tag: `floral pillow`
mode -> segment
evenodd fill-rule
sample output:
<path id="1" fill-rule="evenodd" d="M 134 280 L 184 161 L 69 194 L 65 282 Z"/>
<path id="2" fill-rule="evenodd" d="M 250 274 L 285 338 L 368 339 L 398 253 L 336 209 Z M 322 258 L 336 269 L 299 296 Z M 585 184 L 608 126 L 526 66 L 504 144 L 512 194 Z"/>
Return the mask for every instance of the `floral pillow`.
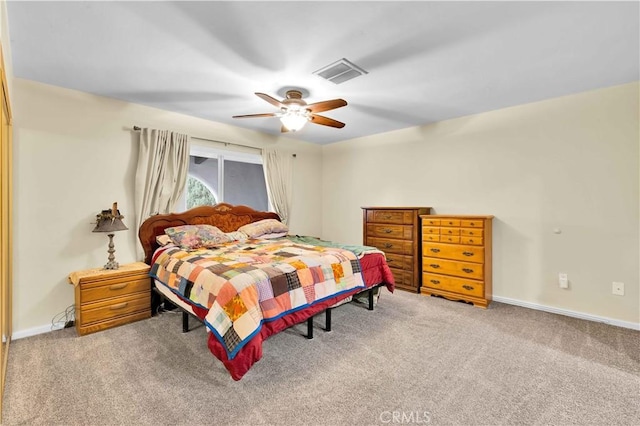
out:
<path id="1" fill-rule="evenodd" d="M 186 225 L 175 227 L 165 229 L 165 234 L 169 236 L 174 243 L 184 249 L 211 248 L 230 241 L 229 237 L 216 226 L 204 225 Z"/>
<path id="2" fill-rule="evenodd" d="M 244 232 L 246 234 L 251 238 L 258 238 L 263 235 L 277 233 L 288 233 L 289 229 L 286 225 L 275 219 L 266 219 L 248 224 L 238 228 L 238 231 Z"/>

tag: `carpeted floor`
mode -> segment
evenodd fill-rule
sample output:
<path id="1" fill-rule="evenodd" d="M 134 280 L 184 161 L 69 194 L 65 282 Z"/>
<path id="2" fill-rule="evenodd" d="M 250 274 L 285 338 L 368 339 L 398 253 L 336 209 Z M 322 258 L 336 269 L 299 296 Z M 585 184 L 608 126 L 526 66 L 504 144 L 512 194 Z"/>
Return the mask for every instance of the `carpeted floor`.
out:
<path id="1" fill-rule="evenodd" d="M 373 313 L 352 302 L 333 311 L 333 332 L 323 332 L 324 315 L 316 319 L 315 339 L 306 340 L 304 324 L 296 326 L 265 341 L 263 357 L 239 383 L 232 380 L 220 362 L 208 351 L 206 330 L 202 325 L 187 334 L 181 334 L 181 315 L 172 313 L 79 338 L 71 328 L 15 341 L 11 343 L 3 412 L 5 425 L 118 425 L 175 424 L 196 425 L 349 425 L 406 424 L 463 425 L 640 425 L 640 332 L 497 303 L 485 311 L 465 304 L 398 291 L 392 295 L 385 292 Z"/>

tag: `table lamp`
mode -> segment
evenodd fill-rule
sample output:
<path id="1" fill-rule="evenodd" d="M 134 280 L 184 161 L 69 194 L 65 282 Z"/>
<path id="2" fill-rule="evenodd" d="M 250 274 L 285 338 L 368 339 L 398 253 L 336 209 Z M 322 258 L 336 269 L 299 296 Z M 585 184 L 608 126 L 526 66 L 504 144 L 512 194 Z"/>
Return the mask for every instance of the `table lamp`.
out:
<path id="1" fill-rule="evenodd" d="M 111 210 L 102 210 L 96 217 L 97 220 L 96 225 L 92 232 L 108 232 L 107 236 L 109 237 L 108 260 L 107 264 L 105 264 L 104 269 L 113 270 L 119 268 L 119 264 L 115 261 L 114 251 L 115 252 L 113 240 L 114 232 L 128 229 L 122 221 L 123 217 L 117 208 L 117 202 L 114 202 Z"/>

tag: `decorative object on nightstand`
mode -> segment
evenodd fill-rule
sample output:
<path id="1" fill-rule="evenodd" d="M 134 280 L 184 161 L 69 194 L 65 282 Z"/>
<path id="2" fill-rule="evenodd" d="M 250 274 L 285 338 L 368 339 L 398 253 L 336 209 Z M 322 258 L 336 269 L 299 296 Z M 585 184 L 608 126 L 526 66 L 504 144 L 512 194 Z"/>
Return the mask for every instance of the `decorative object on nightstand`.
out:
<path id="1" fill-rule="evenodd" d="M 95 332 L 151 317 L 149 265 L 141 262 L 128 264 L 122 265 L 116 270 L 98 268 L 74 272 L 69 275 L 69 283 L 75 285 L 75 325 L 79 336 Z"/>
<path id="2" fill-rule="evenodd" d="M 427 295 L 437 295 L 453 300 L 460 300 L 471 303 L 479 307 L 486 308 L 492 299 L 492 216 L 444 215 L 421 216 L 422 224 L 422 284 L 421 293 Z"/>
<path id="3" fill-rule="evenodd" d="M 114 252 L 115 252 L 113 240 L 114 232 L 128 229 L 121 220 L 125 217 L 122 216 L 117 208 L 117 202 L 114 202 L 111 210 L 102 210 L 100 214 L 96 215 L 96 226 L 92 232 L 107 232 L 109 239 L 109 247 L 108 251 L 109 255 L 107 264 L 105 264 L 104 269 L 111 270 L 118 269 L 119 265 L 115 260 Z"/>
<path id="4" fill-rule="evenodd" d="M 375 247 L 385 252 L 387 262 L 393 274 L 397 288 L 414 292 L 420 292 L 420 254 L 421 250 L 420 239 L 420 215 L 428 215 L 432 207 L 363 207 L 363 244 Z"/>

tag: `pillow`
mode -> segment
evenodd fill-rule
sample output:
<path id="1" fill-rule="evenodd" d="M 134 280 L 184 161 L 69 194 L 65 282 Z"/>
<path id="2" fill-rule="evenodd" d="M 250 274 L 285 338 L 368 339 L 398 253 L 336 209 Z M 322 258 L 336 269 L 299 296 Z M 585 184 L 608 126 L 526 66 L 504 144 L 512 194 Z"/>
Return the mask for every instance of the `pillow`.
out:
<path id="1" fill-rule="evenodd" d="M 248 238 L 257 238 L 263 235 L 267 234 L 287 232 L 290 231 L 286 225 L 275 219 L 265 219 L 259 221 L 248 224 L 238 228 L 238 231 L 242 231 L 250 237 Z"/>
<path id="2" fill-rule="evenodd" d="M 230 240 L 231 241 L 239 241 L 241 242 L 246 240 L 249 238 L 248 235 L 241 231 L 235 231 L 231 232 L 225 233 Z"/>
<path id="3" fill-rule="evenodd" d="M 178 245 L 184 249 L 210 248 L 230 241 L 229 237 L 223 232 L 215 226 L 202 224 L 203 225 L 186 225 L 168 228 L 165 229 L 165 233 L 170 237 L 174 244 Z"/>
<path id="4" fill-rule="evenodd" d="M 270 239 L 281 238 L 287 236 L 288 233 L 286 232 L 282 232 L 278 233 L 274 233 L 264 234 L 257 238 L 264 239 Z"/>
<path id="5" fill-rule="evenodd" d="M 156 242 L 161 246 L 165 246 L 173 242 L 169 236 L 165 234 L 161 235 L 156 236 Z"/>

